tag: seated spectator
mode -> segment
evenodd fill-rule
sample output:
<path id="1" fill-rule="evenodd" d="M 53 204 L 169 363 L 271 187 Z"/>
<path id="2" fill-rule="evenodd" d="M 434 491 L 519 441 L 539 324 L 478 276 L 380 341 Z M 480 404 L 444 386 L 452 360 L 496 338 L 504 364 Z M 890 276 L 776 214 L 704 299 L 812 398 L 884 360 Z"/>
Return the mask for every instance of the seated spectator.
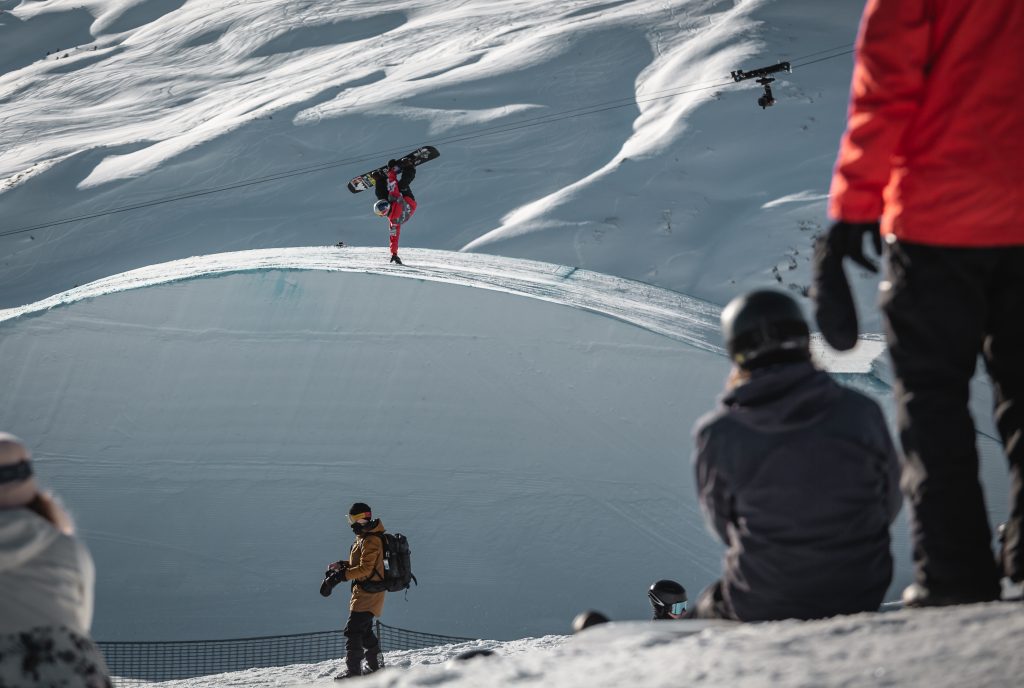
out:
<path id="1" fill-rule="evenodd" d="M 111 686 L 103 656 L 89 637 L 93 608 L 94 567 L 90 554 L 82 542 L 74 537 L 73 523 L 53 496 L 40 490 L 33 476 L 30 452 L 19 439 L 7 433 L 0 433 L 0 686 L 58 686 L 100 688 Z"/>
<path id="2" fill-rule="evenodd" d="M 901 505 L 898 459 L 881 409 L 871 398 L 840 385 L 811 363 L 808 327 L 798 304 L 783 292 L 764 290 L 741 296 L 729 303 L 722 313 L 723 334 L 734 367 L 716 409 L 699 420 L 695 428 L 695 466 L 699 498 L 709 525 L 726 546 L 723 577 L 700 595 L 691 616 L 751 621 L 792 618 L 807 619 L 878 610 L 893 574 L 889 527 Z"/>

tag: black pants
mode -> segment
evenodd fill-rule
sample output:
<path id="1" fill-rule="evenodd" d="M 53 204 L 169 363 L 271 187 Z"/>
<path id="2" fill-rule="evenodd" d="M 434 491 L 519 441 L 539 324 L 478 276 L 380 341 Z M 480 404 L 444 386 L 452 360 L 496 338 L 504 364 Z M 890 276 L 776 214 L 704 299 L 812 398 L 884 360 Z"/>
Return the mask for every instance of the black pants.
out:
<path id="1" fill-rule="evenodd" d="M 374 625 L 374 615 L 370 612 L 350 612 L 350 616 L 344 631 L 346 638 L 346 663 L 349 674 L 362 674 L 362 661 L 365 655 L 370 671 L 374 671 L 378 668 L 379 660 L 379 640 L 373 631 Z"/>
<path id="2" fill-rule="evenodd" d="M 723 581 L 717 580 L 701 592 L 696 602 L 687 613 L 684 618 L 697 619 L 719 619 L 736 621 L 740 620 L 725 599 L 723 592 Z"/>
<path id="3" fill-rule="evenodd" d="M 895 374 L 900 437 L 906 458 L 901 485 L 909 503 L 916 580 L 938 594 L 971 595 L 984 599 L 998 598 L 1000 572 L 992 553 L 992 539 L 979 472 L 975 428 L 968 408 L 969 384 L 981 353 L 995 389 L 995 418 L 1009 463 L 1010 483 L 1010 508 L 1001 559 L 1004 574 L 1017 581 L 1024 579 L 1024 553 L 1020 543 L 1022 520 L 1022 467 L 1024 456 L 1024 246 L 1003 248 L 950 248 L 898 242 L 889 246 L 887 258 L 888 288 L 882 288 L 881 303 L 886 320 L 887 337 Z"/>
<path id="4" fill-rule="evenodd" d="M 412 193 L 410 184 L 414 179 L 416 175 L 416 169 L 412 166 L 404 167 L 398 179 L 398 190 L 402 195 L 415 199 Z M 385 174 L 374 175 L 375 180 L 374 185 L 375 196 L 379 200 L 388 200 L 387 178 Z"/>

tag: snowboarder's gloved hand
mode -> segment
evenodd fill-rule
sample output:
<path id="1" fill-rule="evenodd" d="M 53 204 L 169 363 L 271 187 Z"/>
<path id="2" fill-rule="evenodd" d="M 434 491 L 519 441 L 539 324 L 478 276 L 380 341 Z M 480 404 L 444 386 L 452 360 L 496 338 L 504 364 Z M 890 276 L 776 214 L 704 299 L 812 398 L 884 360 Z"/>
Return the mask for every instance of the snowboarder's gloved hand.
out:
<path id="1" fill-rule="evenodd" d="M 871 272 L 878 272 L 878 264 L 866 257 L 863 248 L 864 234 L 871 236 L 876 254 L 881 254 L 881 239 L 878 222 L 866 223 L 851 223 L 840 221 L 832 226 L 825 235 L 817 240 L 815 250 L 813 282 L 811 295 L 815 303 L 815 314 L 818 325 L 827 342 L 837 350 L 844 351 L 851 349 L 856 344 L 858 328 L 857 314 L 850 287 L 843 266 L 843 259 L 847 257 Z"/>
<path id="2" fill-rule="evenodd" d="M 856 263 L 873 273 L 878 273 L 878 263 L 865 256 L 863 247 L 865 234 L 871 238 L 875 254 L 880 256 L 882 252 L 882 244 L 879 222 L 856 223 L 839 221 L 830 228 L 826 236 L 830 252 L 838 254 L 840 258 L 848 257 Z"/>

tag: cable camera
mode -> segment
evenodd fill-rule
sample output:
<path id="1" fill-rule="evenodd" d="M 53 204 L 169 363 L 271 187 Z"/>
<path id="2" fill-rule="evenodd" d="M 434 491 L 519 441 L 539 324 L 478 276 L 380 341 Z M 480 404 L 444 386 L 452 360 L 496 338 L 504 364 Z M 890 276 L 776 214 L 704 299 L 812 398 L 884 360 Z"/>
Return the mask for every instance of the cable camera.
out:
<path id="1" fill-rule="evenodd" d="M 776 101 L 773 95 L 770 85 L 775 79 L 771 75 L 782 71 L 791 72 L 791 67 L 789 62 L 780 62 L 780 63 L 757 69 L 747 71 L 741 70 L 732 71 L 731 75 L 735 82 L 756 78 L 758 83 L 762 85 L 764 92 L 757 100 L 757 104 L 763 109 L 774 105 Z"/>

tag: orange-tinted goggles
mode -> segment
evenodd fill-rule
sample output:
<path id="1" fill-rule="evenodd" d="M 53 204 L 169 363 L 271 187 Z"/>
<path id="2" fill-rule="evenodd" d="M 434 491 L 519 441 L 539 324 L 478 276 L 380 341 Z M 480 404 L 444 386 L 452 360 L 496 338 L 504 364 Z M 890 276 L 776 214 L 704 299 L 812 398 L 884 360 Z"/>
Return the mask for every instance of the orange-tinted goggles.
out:
<path id="1" fill-rule="evenodd" d="M 371 512 L 365 512 L 360 514 L 352 514 L 348 515 L 349 524 L 353 524 L 361 520 L 370 520 L 371 516 Z"/>

